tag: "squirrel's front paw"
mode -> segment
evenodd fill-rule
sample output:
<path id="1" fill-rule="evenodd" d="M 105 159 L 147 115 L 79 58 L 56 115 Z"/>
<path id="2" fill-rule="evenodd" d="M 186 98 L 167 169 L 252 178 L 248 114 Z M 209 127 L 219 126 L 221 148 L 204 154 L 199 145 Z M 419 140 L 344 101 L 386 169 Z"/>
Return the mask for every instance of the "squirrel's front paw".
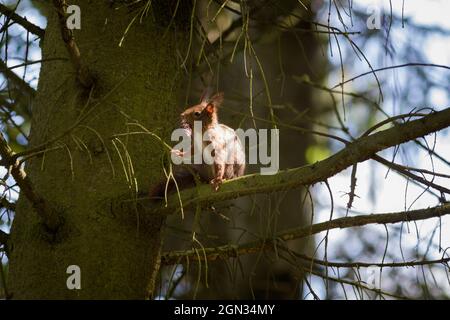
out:
<path id="1" fill-rule="evenodd" d="M 215 178 L 211 180 L 210 184 L 211 184 L 214 191 L 218 191 L 219 188 L 223 181 L 223 179 L 221 178 Z"/>
<path id="2" fill-rule="evenodd" d="M 186 156 L 186 152 L 179 150 L 175 149 L 171 149 L 173 150 L 169 150 L 171 151 L 169 152 L 177 157 L 184 158 Z"/>
<path id="3" fill-rule="evenodd" d="M 185 152 L 181 151 L 182 150 L 173 149 L 172 148 L 171 153 L 179 157 L 183 157 L 185 156 Z"/>

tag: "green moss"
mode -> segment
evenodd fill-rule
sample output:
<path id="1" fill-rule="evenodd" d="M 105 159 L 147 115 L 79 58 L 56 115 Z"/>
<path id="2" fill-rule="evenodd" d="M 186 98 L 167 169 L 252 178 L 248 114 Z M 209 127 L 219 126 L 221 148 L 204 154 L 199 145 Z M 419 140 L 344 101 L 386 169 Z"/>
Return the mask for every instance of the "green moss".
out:
<path id="1" fill-rule="evenodd" d="M 105 1 L 79 1 L 82 13 L 82 29 L 74 33 L 83 61 L 96 76 L 97 82 L 90 107 L 85 108 L 87 97 L 76 82 L 70 61 L 47 62 L 42 65 L 37 96 L 33 106 L 30 146 L 36 146 L 66 131 L 82 113 L 93 108 L 83 125 L 61 139 L 63 147 L 27 162 L 26 169 L 40 195 L 62 210 L 65 224 L 51 240 L 28 203 L 22 196 L 18 203 L 16 216 L 12 228 L 12 249 L 9 286 L 14 298 L 53 298 L 60 299 L 117 298 L 144 299 L 154 280 L 161 243 L 161 229 L 164 219 L 158 216 L 145 214 L 145 208 L 134 206 L 132 202 L 119 206 L 112 205 L 124 194 L 132 195 L 136 184 L 140 190 L 148 190 L 151 183 L 160 178 L 161 151 L 148 135 L 123 136 L 113 144 L 111 137 L 116 134 L 139 130 L 126 124 L 135 121 L 167 138 L 170 124 L 176 116 L 177 67 L 174 34 L 169 34 L 163 41 L 157 27 L 149 20 L 135 26 L 127 35 L 122 47 L 117 46 L 131 16 L 125 11 L 112 10 Z M 43 50 L 43 58 L 68 55 L 61 38 L 56 16 L 50 11 Z M 82 290 L 68 290 L 66 286 L 66 268 L 74 264 L 80 266 Z M 121 157 L 127 161 L 122 165 Z"/>

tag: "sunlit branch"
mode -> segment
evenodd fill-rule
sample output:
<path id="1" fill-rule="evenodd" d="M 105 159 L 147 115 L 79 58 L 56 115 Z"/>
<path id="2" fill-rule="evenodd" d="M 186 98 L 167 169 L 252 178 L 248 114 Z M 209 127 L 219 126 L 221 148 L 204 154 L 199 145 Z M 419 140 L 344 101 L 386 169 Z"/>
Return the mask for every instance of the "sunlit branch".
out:
<path id="1" fill-rule="evenodd" d="M 182 191 L 180 194 L 184 207 L 195 205 L 203 205 L 253 194 L 274 192 L 322 182 L 356 163 L 365 161 L 371 158 L 378 152 L 401 144 L 443 129 L 450 125 L 450 108 L 438 112 L 434 112 L 428 115 L 373 134 L 356 139 L 339 152 L 328 158 L 311 165 L 281 171 L 274 175 L 268 175 L 252 174 L 228 181 L 225 181 L 217 192 L 213 192 L 208 184 Z M 178 202 L 178 195 L 169 197 L 168 206 L 156 208 L 155 211 L 161 213 L 173 213 L 179 211 Z"/>
<path id="2" fill-rule="evenodd" d="M 65 0 L 53 0 L 54 8 L 55 6 L 58 16 L 60 25 L 61 33 L 63 40 L 66 46 L 72 62 L 77 72 L 77 78 L 81 85 L 82 85 L 86 88 L 91 88 L 94 82 L 94 80 L 87 67 L 87 66 L 82 63 L 81 58 L 80 52 L 78 46 L 75 41 L 73 31 L 67 27 L 66 20 L 67 16 L 66 13 L 67 5 Z"/>

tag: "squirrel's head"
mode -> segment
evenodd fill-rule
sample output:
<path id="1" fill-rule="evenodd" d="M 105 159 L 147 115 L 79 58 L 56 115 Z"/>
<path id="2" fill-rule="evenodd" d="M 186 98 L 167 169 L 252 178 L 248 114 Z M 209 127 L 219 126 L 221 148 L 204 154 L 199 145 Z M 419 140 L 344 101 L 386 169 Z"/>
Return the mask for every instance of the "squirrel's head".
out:
<path id="1" fill-rule="evenodd" d="M 218 120 L 217 114 L 219 108 L 223 101 L 223 93 L 219 92 L 214 95 L 210 98 L 202 97 L 200 104 L 195 105 L 187 109 L 181 113 L 181 124 L 184 128 L 192 130 L 194 125 L 194 121 L 202 121 L 202 128 L 207 128 L 213 125 L 217 124 Z"/>

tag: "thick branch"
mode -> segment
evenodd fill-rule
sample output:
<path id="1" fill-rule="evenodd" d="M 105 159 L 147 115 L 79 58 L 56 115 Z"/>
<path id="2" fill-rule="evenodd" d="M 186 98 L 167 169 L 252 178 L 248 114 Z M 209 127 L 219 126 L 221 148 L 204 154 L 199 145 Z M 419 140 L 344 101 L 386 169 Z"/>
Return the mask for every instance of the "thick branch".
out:
<path id="1" fill-rule="evenodd" d="M 2 4 L 0 4 L 0 13 L 1 13 L 6 16 L 12 20 L 16 23 L 20 25 L 28 31 L 36 35 L 42 39 L 43 39 L 45 34 L 45 30 L 44 30 L 38 26 L 37 26 L 30 22 L 25 18 L 17 14 L 12 10 Z"/>
<path id="2" fill-rule="evenodd" d="M 349 144 L 342 150 L 330 157 L 314 164 L 297 168 L 284 170 L 274 175 L 266 175 L 252 174 L 224 182 L 219 191 L 213 192 L 208 184 L 180 192 L 180 196 L 184 207 L 211 203 L 219 201 L 232 199 L 247 195 L 285 190 L 305 185 L 309 185 L 326 180 L 350 166 L 370 159 L 378 152 L 386 149 L 446 128 L 450 125 L 450 107 L 441 111 L 432 113 L 419 119 L 410 121 L 382 131 L 360 138 Z M 160 213 L 172 213 L 179 210 L 177 194 L 169 198 L 168 207 L 158 209 Z"/>
<path id="3" fill-rule="evenodd" d="M 446 205 L 425 209 L 403 212 L 365 215 L 353 217 L 346 217 L 315 224 L 309 226 L 291 229 L 280 232 L 272 238 L 251 242 L 241 245 L 228 245 L 212 248 L 199 249 L 197 250 L 177 251 L 166 253 L 161 256 L 161 264 L 166 265 L 181 263 L 187 259 L 194 262 L 198 261 L 198 256 L 203 262 L 205 255 L 210 262 L 219 259 L 225 259 L 246 254 L 256 253 L 262 250 L 274 248 L 277 244 L 277 241 L 285 241 L 303 238 L 312 235 L 332 229 L 357 227 L 372 224 L 389 224 L 427 219 L 432 218 L 439 217 L 450 214 L 450 203 Z"/>
<path id="4" fill-rule="evenodd" d="M 1 164 L 5 166 L 10 172 L 19 187 L 21 192 L 31 203 L 33 207 L 41 218 L 46 226 L 51 230 L 56 230 L 60 223 L 59 216 L 52 210 L 48 206 L 45 200 L 37 194 L 33 188 L 32 184 L 25 172 L 21 167 L 18 160 L 13 160 L 14 153 L 9 146 L 1 133 L 0 134 L 0 146 Z"/>

